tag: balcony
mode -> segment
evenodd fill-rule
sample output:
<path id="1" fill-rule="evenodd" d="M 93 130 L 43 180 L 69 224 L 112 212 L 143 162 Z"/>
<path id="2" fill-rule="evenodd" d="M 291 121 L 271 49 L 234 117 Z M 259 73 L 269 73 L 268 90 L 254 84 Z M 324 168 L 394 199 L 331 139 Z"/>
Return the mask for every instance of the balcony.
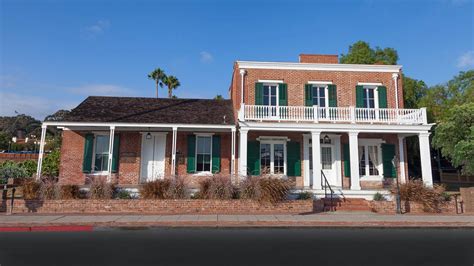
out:
<path id="1" fill-rule="evenodd" d="M 340 123 L 390 124 L 419 125 L 427 124 L 426 108 L 416 109 L 397 109 L 381 108 L 377 109 L 373 108 L 337 107 L 299 106 L 274 106 L 252 105 L 243 105 L 239 112 L 239 121 L 256 121 L 289 122 Z"/>

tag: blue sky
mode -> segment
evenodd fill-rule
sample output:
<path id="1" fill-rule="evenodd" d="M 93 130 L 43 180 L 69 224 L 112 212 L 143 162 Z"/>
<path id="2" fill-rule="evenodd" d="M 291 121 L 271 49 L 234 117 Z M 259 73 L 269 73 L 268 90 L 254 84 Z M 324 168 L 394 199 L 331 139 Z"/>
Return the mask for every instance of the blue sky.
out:
<path id="1" fill-rule="evenodd" d="M 392 47 L 398 50 L 405 74 L 424 81 L 431 85 L 445 82 L 462 70 L 472 69 L 474 65 L 474 4 L 472 0 L 388 1 L 189 1 L 48 1 L 0 0 L 0 115 L 13 115 L 15 110 L 41 119 L 58 109 L 75 107 L 88 95 L 154 96 L 154 83 L 147 79 L 147 74 L 157 66 L 180 79 L 181 85 L 175 93 L 179 98 L 208 98 L 220 94 L 227 97 L 234 60 L 295 61 L 300 53 L 346 54 L 349 45 L 359 40 L 366 40 L 373 46 Z M 160 90 L 161 97 L 166 95 L 165 89 Z"/>

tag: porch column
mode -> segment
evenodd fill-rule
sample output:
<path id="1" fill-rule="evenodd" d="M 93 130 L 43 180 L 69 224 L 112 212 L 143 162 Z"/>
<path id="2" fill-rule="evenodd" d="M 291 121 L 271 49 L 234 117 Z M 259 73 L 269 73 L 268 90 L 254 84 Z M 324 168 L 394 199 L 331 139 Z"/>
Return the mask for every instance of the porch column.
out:
<path id="1" fill-rule="evenodd" d="M 422 132 L 418 134 L 419 139 L 420 151 L 420 156 L 422 175 L 422 179 L 426 186 L 433 186 L 432 174 L 431 161 L 430 148 L 429 137 L 430 133 L 428 132 Z"/>
<path id="2" fill-rule="evenodd" d="M 36 178 L 38 181 L 41 177 L 42 168 L 42 164 L 44 153 L 45 139 L 47 126 L 43 124 L 41 128 L 42 128 L 41 133 L 40 143 L 38 160 L 37 167 Z"/>
<path id="3" fill-rule="evenodd" d="M 348 133 L 349 137 L 349 143 L 350 159 L 351 185 L 350 189 L 353 190 L 359 190 L 361 189 L 360 185 L 359 168 L 359 164 L 358 143 L 358 136 L 359 132 L 350 132 Z"/>
<path id="4" fill-rule="evenodd" d="M 112 169 L 113 153 L 114 135 L 115 130 L 115 126 L 110 126 L 109 141 L 108 161 L 107 172 L 108 173 L 107 182 L 111 182 L 112 180 L 111 176 L 112 174 Z"/>
<path id="5" fill-rule="evenodd" d="M 237 180 L 234 180 L 235 174 L 235 137 L 236 129 L 234 128 L 232 128 L 231 133 L 231 162 L 230 171 L 231 181 L 234 182 Z"/>
<path id="6" fill-rule="evenodd" d="M 398 135 L 398 139 L 399 155 L 399 164 L 400 180 L 402 184 L 406 183 L 405 166 L 405 161 L 404 146 L 404 142 L 405 136 L 401 135 Z"/>
<path id="7" fill-rule="evenodd" d="M 239 149 L 239 176 L 242 177 L 247 175 L 247 140 L 248 130 L 246 129 L 242 129 L 240 130 Z"/>
<path id="8" fill-rule="evenodd" d="M 304 188 L 309 188 L 310 186 L 311 180 L 310 171 L 309 152 L 309 145 L 310 135 L 308 134 L 303 134 L 303 145 L 304 165 L 304 175 L 303 184 Z"/>
<path id="9" fill-rule="evenodd" d="M 172 152 L 171 171 L 171 175 L 174 176 L 176 175 L 176 147 L 177 131 L 177 127 L 173 127 L 172 136 Z"/>
<path id="10" fill-rule="evenodd" d="M 313 131 L 311 132 L 312 144 L 312 164 L 313 168 L 312 173 L 312 188 L 315 189 L 322 189 L 321 182 L 321 166 L 320 153 L 321 155 L 320 148 L 320 137 L 321 131 Z"/>

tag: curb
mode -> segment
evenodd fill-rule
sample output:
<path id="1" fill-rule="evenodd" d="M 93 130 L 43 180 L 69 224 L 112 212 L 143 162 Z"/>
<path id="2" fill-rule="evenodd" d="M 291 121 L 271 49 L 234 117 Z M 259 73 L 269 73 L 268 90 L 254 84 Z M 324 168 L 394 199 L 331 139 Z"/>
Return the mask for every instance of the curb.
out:
<path id="1" fill-rule="evenodd" d="M 93 231 L 94 227 L 95 226 L 77 225 L 68 225 L 64 226 L 26 226 L 4 227 L 0 227 L 0 232 L 89 232 Z"/>

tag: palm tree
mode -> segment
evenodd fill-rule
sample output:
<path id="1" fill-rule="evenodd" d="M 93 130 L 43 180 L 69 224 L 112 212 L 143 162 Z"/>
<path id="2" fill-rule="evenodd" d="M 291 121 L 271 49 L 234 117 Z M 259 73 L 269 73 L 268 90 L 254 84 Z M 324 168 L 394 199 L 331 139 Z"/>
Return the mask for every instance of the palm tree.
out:
<path id="1" fill-rule="evenodd" d="M 165 76 L 163 80 L 163 82 L 168 88 L 168 97 L 171 98 L 173 97 L 173 89 L 175 89 L 180 86 L 180 83 L 178 79 L 174 76 Z"/>
<path id="2" fill-rule="evenodd" d="M 163 81 L 166 76 L 163 70 L 159 68 L 157 68 L 151 72 L 148 76 L 149 79 L 153 79 L 155 81 L 156 85 L 156 98 L 158 98 L 158 92 L 159 86 L 162 87 L 163 87 Z"/>

